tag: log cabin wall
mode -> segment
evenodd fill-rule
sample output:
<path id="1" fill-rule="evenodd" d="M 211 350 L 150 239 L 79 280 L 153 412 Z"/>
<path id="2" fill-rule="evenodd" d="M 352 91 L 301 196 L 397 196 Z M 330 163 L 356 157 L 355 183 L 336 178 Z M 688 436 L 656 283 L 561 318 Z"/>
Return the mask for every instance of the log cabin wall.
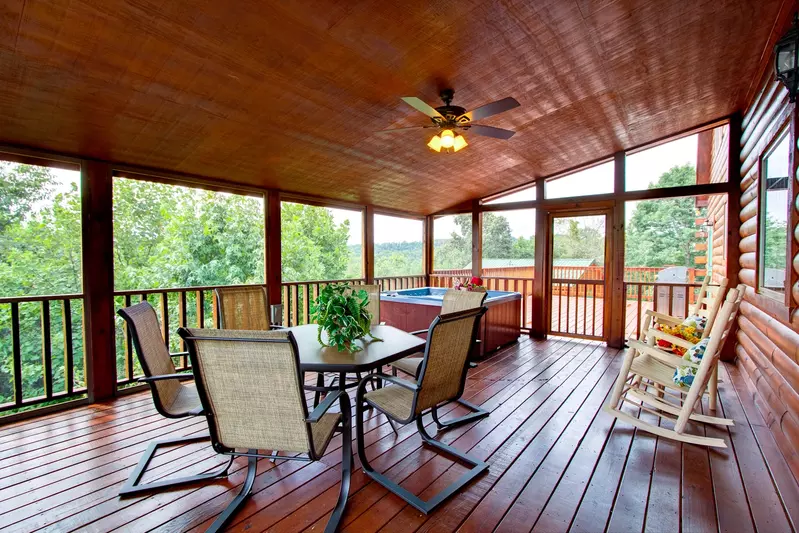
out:
<path id="1" fill-rule="evenodd" d="M 708 208 L 708 219 L 713 225 L 712 241 L 707 274 L 712 276 L 711 280 L 716 283 L 723 277 L 727 275 L 726 261 L 727 243 L 727 209 L 728 203 L 726 195 L 714 195 L 709 197 Z M 729 144 L 729 124 L 707 132 L 712 137 L 709 179 L 710 183 L 721 183 L 727 181 L 728 177 Z"/>
<path id="2" fill-rule="evenodd" d="M 796 121 L 794 105 L 789 102 L 787 91 L 774 80 L 772 59 L 764 64 L 761 78 L 751 91 L 754 95 L 749 101 L 743 117 L 740 144 L 741 177 L 740 234 L 740 265 L 739 280 L 748 286 L 739 314 L 735 351 L 738 366 L 742 371 L 749 393 L 773 434 L 795 477 L 799 479 L 799 318 L 795 310 L 799 303 L 799 286 L 796 282 L 799 264 L 795 243 L 789 244 L 789 258 L 792 262 L 794 272 L 789 272 L 793 290 L 790 296 L 790 306 L 758 293 L 757 289 L 759 208 L 759 182 L 760 160 L 763 153 L 788 124 Z M 795 225 L 799 212 L 792 212 L 789 221 L 789 235 L 794 235 L 799 243 L 799 231 Z M 771 43 L 787 30 L 790 17 L 784 15 L 785 25 L 779 24 L 771 38 Z M 792 205 L 797 209 L 796 194 L 799 187 L 794 180 Z M 796 137 L 794 128 L 792 135 L 794 148 Z M 798 159 L 795 150 L 791 161 Z"/>

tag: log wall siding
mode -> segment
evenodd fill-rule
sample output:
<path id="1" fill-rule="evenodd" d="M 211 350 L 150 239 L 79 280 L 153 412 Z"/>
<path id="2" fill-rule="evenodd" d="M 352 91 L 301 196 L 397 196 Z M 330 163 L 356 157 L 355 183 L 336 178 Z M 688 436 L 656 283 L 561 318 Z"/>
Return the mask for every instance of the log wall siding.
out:
<path id="1" fill-rule="evenodd" d="M 739 314 L 735 353 L 750 395 L 774 436 L 795 477 L 799 480 L 799 320 L 794 312 L 793 321 L 786 311 L 784 304 L 757 294 L 759 181 L 759 157 L 791 119 L 795 106 L 789 103 L 787 93 L 782 86 L 773 80 L 771 63 L 768 63 L 754 96 L 743 117 L 740 143 L 741 149 L 741 191 L 739 260 L 740 264 L 739 280 L 748 286 Z M 790 251 L 794 269 L 799 273 L 799 259 L 793 247 Z M 799 284 L 794 284 L 792 294 L 794 304 L 799 306 Z M 794 229 L 793 233 L 799 240 L 799 229 Z M 795 211 L 793 215 L 795 226 L 797 215 Z M 794 191 L 799 190 L 799 186 L 794 185 Z M 799 204 L 793 207 L 799 211 Z"/>
<path id="2" fill-rule="evenodd" d="M 726 261 L 727 235 L 727 209 L 728 203 L 726 195 L 716 195 L 710 197 L 708 204 L 708 217 L 713 223 L 712 257 L 709 258 L 708 275 L 712 275 L 712 281 L 716 283 L 727 274 Z M 712 130 L 712 139 L 710 177 L 710 183 L 719 183 L 727 181 L 728 177 L 729 141 L 729 126 L 726 125 Z"/>

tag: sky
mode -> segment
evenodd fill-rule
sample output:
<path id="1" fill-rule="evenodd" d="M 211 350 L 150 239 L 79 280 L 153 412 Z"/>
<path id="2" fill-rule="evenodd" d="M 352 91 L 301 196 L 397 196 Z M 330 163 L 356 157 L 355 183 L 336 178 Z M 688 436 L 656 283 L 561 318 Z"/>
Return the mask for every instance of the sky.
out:
<path id="1" fill-rule="evenodd" d="M 688 163 L 696 166 L 697 136 L 693 135 L 630 155 L 626 159 L 628 190 L 643 190 L 671 167 Z M 612 192 L 613 184 L 613 162 L 608 162 L 546 183 L 546 195 L 550 198 L 568 197 L 579 191 L 582 196 Z M 422 221 L 377 215 L 375 221 L 375 243 L 422 241 Z M 535 218 L 533 210 L 500 212 L 508 219 L 514 237 L 533 237 L 535 230 Z M 362 222 L 361 211 L 355 211 L 329 208 L 336 222 L 350 221 L 350 235 L 349 244 L 362 244 Z M 436 219 L 434 226 L 434 239 L 447 239 L 456 228 L 453 215 Z M 496 204 L 512 201 L 535 200 L 535 188 L 530 188 L 489 203 Z M 79 179 L 79 173 L 60 169 L 52 169 L 60 182 L 59 189 L 68 187 L 68 183 Z M 626 217 L 629 222 L 637 202 L 629 202 L 626 211 Z"/>

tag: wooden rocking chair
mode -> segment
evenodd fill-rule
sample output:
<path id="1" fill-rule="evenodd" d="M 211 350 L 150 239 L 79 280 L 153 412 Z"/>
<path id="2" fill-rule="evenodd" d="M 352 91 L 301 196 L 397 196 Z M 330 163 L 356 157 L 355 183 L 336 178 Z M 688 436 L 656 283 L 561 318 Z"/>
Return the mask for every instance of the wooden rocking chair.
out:
<path id="1" fill-rule="evenodd" d="M 638 428 L 656 435 L 684 442 L 713 447 L 726 447 L 724 440 L 685 433 L 686 425 L 691 421 L 729 426 L 734 425 L 734 420 L 699 414 L 693 408 L 699 403 L 708 386 L 712 373 L 718 362 L 720 351 L 735 320 L 742 297 L 738 289 L 730 289 L 710 332 L 708 343 L 700 363 L 695 364 L 642 341 L 630 339 L 628 349 L 610 398 L 604 409 L 607 413 Z M 621 410 L 625 401 L 644 411 L 674 423 L 673 429 L 649 423 Z M 693 367 L 697 371 L 689 388 L 675 383 L 673 377 L 676 369 L 685 366 Z"/>
<path id="2" fill-rule="evenodd" d="M 699 316 L 705 318 L 707 322 L 700 339 L 708 338 L 716 317 L 724 299 L 729 281 L 722 277 L 718 285 L 710 285 L 711 275 L 706 275 L 690 316 Z M 641 334 L 641 338 L 651 345 L 655 344 L 657 338 L 668 341 L 678 346 L 689 348 L 694 345 L 685 340 L 659 331 L 654 335 L 652 331 L 656 325 L 676 326 L 682 323 L 684 319 L 651 310 L 647 310 L 643 319 Z M 709 408 L 715 411 L 716 407 L 718 380 L 718 367 L 714 366 L 709 385 L 710 401 Z"/>

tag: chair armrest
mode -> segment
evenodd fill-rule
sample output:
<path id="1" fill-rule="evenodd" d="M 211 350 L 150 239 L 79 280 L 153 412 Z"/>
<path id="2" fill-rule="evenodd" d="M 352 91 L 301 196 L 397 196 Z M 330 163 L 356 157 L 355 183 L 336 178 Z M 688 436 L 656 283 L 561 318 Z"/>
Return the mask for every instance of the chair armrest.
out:
<path id="1" fill-rule="evenodd" d="M 391 376 L 380 373 L 371 374 L 366 378 L 379 378 L 386 382 L 389 382 L 410 390 L 413 391 L 417 391 L 419 388 L 417 384 L 408 381 L 395 376 Z"/>
<path id="2" fill-rule="evenodd" d="M 137 379 L 138 382 L 145 383 L 167 380 L 174 379 L 178 380 L 183 381 L 194 379 L 193 373 L 178 373 L 180 374 L 156 375 L 157 376 L 142 377 Z"/>
<path id="3" fill-rule="evenodd" d="M 428 329 L 422 329 L 424 330 L 420 330 L 409 332 L 412 335 L 418 335 L 428 333 Z"/>
<path id="4" fill-rule="evenodd" d="M 655 347 L 638 340 L 630 339 L 628 342 L 630 347 L 633 348 L 643 354 L 646 354 L 673 368 L 676 368 L 682 366 L 689 366 L 697 369 L 699 365 L 698 365 L 675 355 L 661 350 Z"/>
<path id="5" fill-rule="evenodd" d="M 318 404 L 318 405 L 306 420 L 306 422 L 313 423 L 318 422 L 321 418 L 330 408 L 335 401 L 338 400 L 342 393 L 341 391 L 334 391 L 329 393 L 322 402 Z"/>
<path id="6" fill-rule="evenodd" d="M 693 348 L 695 344 L 683 339 L 670 334 L 665 333 L 661 331 L 650 329 L 647 335 L 647 339 L 658 340 L 663 340 L 680 347 L 687 349 Z"/>
<path id="7" fill-rule="evenodd" d="M 650 310 L 646 310 L 646 315 L 653 317 L 656 321 L 661 322 L 666 322 L 674 325 L 682 323 L 682 320 L 668 315 Z"/>

